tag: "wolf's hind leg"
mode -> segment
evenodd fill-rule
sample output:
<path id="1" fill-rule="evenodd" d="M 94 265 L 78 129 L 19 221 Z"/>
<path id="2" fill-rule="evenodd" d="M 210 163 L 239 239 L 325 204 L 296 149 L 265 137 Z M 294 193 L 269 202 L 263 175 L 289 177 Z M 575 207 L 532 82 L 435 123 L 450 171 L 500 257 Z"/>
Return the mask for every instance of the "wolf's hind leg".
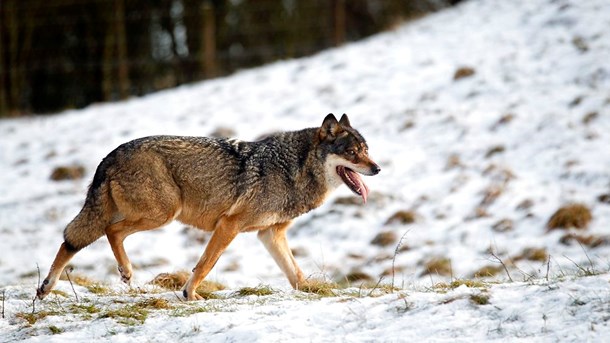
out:
<path id="1" fill-rule="evenodd" d="M 104 229 L 113 253 L 118 264 L 118 270 L 121 276 L 121 280 L 126 283 L 130 282 L 132 275 L 132 266 L 125 251 L 123 243 L 126 237 L 136 232 L 155 229 L 170 223 L 180 212 L 180 195 L 178 187 L 169 180 L 158 175 L 156 180 L 154 175 L 143 179 L 137 185 L 132 182 L 125 182 L 121 184 L 115 181 L 110 181 L 111 194 L 116 207 L 116 214 L 123 219 L 112 224 Z"/>
<path id="2" fill-rule="evenodd" d="M 258 237 L 262 242 L 277 264 L 286 276 L 294 289 L 299 289 L 299 285 L 302 285 L 304 281 L 303 273 L 299 267 L 288 245 L 286 237 L 286 232 L 291 222 L 286 222 L 271 227 L 258 232 Z"/>
<path id="3" fill-rule="evenodd" d="M 65 267 L 71 259 L 78 251 L 78 250 L 73 247 L 65 242 L 61 244 L 61 245 L 56 255 L 54 262 L 53 262 L 48 275 L 37 290 L 36 294 L 38 299 L 42 300 L 53 288 L 60 276 Z"/>
<path id="4" fill-rule="evenodd" d="M 132 266 L 125 251 L 123 243 L 126 237 L 136 232 L 155 229 L 164 225 L 171 221 L 174 217 L 173 215 L 164 219 L 148 219 L 144 218 L 132 221 L 130 220 L 123 220 L 109 226 L 106 230 L 106 234 L 113 253 L 118 264 L 118 270 L 121 276 L 121 280 L 125 283 L 129 284 L 133 273 Z"/>

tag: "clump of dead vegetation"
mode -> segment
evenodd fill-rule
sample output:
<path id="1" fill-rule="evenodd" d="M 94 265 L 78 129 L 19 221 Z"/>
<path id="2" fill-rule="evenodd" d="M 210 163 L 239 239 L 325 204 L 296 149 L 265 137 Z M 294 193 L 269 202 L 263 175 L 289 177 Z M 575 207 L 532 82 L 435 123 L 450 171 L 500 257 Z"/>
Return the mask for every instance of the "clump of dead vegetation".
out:
<path id="1" fill-rule="evenodd" d="M 399 210 L 389 217 L 385 223 L 385 225 L 398 224 L 406 225 L 411 224 L 415 222 L 417 218 L 417 214 L 413 211 L 409 210 Z"/>
<path id="2" fill-rule="evenodd" d="M 218 127 L 208 135 L 212 136 L 210 137 L 219 138 L 228 138 L 233 137 L 237 135 L 237 132 L 231 128 L 227 127 Z"/>
<path id="3" fill-rule="evenodd" d="M 497 264 L 495 265 L 487 265 L 480 268 L 473 273 L 472 277 L 477 278 L 487 278 L 496 276 L 504 272 L 504 268 L 501 265 Z"/>
<path id="4" fill-rule="evenodd" d="M 526 260 L 542 262 L 547 262 L 549 258 L 549 254 L 545 248 L 525 248 L 521 253 L 513 257 L 513 260 L 517 261 L 520 260 Z"/>
<path id="5" fill-rule="evenodd" d="M 506 150 L 505 146 L 501 145 L 495 145 L 497 146 L 490 147 L 486 153 L 485 156 L 486 158 L 490 158 L 495 155 L 498 154 L 502 153 Z"/>
<path id="6" fill-rule="evenodd" d="M 71 180 L 75 180 L 80 179 L 84 177 L 86 171 L 84 167 L 80 165 L 72 165 L 70 166 L 59 166 L 54 168 L 50 176 L 51 180 L 56 181 Z"/>
<path id="7" fill-rule="evenodd" d="M 595 248 L 601 246 L 605 246 L 610 245 L 610 235 L 603 236 L 601 235 L 590 235 L 574 233 L 568 233 L 560 238 L 560 243 L 567 245 L 574 244 L 578 244 L 592 248 Z"/>
<path id="8" fill-rule="evenodd" d="M 474 68 L 467 66 L 464 66 L 457 68 L 454 74 L 453 79 L 455 81 L 469 77 L 473 76 L 476 72 Z"/>
<path id="9" fill-rule="evenodd" d="M 424 271 L 422 275 L 436 274 L 444 276 L 451 276 L 452 272 L 451 259 L 444 257 L 435 257 L 424 263 Z"/>
<path id="10" fill-rule="evenodd" d="M 514 224 L 513 220 L 506 218 L 504 218 L 492 225 L 492 230 L 496 232 L 508 232 L 513 230 L 514 228 Z"/>
<path id="11" fill-rule="evenodd" d="M 187 281 L 190 275 L 187 271 L 180 271 L 173 273 L 162 273 L 157 276 L 149 283 L 169 290 L 176 291 L 181 290 L 184 285 Z M 205 299 L 214 299 L 218 297 L 213 294 L 214 292 L 226 289 L 226 287 L 220 283 L 212 281 L 207 281 L 203 280 L 195 292 Z"/>
<path id="12" fill-rule="evenodd" d="M 240 296 L 252 296 L 250 295 L 263 296 L 272 295 L 275 291 L 270 287 L 266 285 L 260 285 L 254 288 L 250 287 L 244 287 L 238 290 L 237 293 Z"/>
<path id="13" fill-rule="evenodd" d="M 579 229 L 586 229 L 593 217 L 591 211 L 586 205 L 578 203 L 566 205 L 560 208 L 552 215 L 547 224 L 547 230 L 562 229 L 568 229 L 572 228 Z"/>
<path id="14" fill-rule="evenodd" d="M 322 297 L 332 297 L 337 295 L 334 290 L 340 287 L 335 283 L 322 280 L 312 279 L 308 279 L 302 284 L 298 285 L 298 290 L 303 292 L 315 294 Z"/>
<path id="15" fill-rule="evenodd" d="M 389 246 L 394 244 L 398 239 L 398 238 L 395 232 L 391 231 L 386 231 L 378 233 L 371 242 L 372 245 L 375 245 L 383 247 Z"/>

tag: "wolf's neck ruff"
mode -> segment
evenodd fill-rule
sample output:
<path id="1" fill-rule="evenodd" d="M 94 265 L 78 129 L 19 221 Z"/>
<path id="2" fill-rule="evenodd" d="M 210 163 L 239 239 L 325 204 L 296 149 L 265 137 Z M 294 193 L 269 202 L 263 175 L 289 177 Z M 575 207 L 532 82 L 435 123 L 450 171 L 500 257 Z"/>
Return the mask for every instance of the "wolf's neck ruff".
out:
<path id="1" fill-rule="evenodd" d="M 84 207 L 64 231 L 64 242 L 60 247 L 48 275 L 37 290 L 37 295 L 41 300 L 50 292 L 70 259 L 81 249 L 106 235 L 118 264 L 118 269 L 122 280 L 128 283 L 132 275 L 132 267 L 123 246 L 124 238 L 136 232 L 158 228 L 176 219 L 197 228 L 214 232 L 191 277 L 184 286 L 183 293 L 188 300 L 200 299 L 195 290 L 236 235 L 248 231 L 259 231 L 258 236 L 294 288 L 298 289 L 306 280 L 288 246 L 285 233 L 294 218 L 320 205 L 331 191 L 343 183 L 366 202 L 369 190 L 358 173 L 373 176 L 381 169 L 368 157 L 366 141 L 352 126 L 345 114 L 339 122 L 331 113 L 324 120 L 321 127 L 274 134 L 260 141 L 246 142 L 233 139 L 216 139 L 201 137 L 155 136 L 138 139 L 121 145 L 104 158 L 98 167 L 87 195 Z"/>

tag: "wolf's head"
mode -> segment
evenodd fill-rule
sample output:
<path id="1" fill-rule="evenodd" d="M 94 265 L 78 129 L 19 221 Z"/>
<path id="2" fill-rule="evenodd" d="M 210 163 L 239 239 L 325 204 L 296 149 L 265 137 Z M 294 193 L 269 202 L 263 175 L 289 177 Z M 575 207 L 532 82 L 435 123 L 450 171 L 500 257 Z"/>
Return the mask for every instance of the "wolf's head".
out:
<path id="1" fill-rule="evenodd" d="M 333 187 L 337 187 L 343 182 L 356 194 L 362 197 L 365 203 L 366 202 L 369 190 L 358 173 L 366 175 L 375 175 L 380 172 L 380 168 L 376 163 L 372 161 L 368 155 L 368 147 L 365 140 L 359 132 L 352 128 L 348 118 L 345 113 L 338 122 L 332 113 L 327 115 L 318 131 L 318 136 L 320 143 L 319 148 L 325 165 L 327 182 Z"/>

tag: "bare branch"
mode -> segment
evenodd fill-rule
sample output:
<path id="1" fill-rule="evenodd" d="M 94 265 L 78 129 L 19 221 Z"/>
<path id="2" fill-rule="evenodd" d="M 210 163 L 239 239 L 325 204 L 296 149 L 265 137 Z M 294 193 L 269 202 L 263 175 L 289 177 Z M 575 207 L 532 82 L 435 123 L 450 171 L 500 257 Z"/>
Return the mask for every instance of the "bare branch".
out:
<path id="1" fill-rule="evenodd" d="M 77 302 L 79 302 L 79 299 L 72 282 L 70 277 L 70 273 L 74 270 L 73 269 L 72 267 L 68 268 L 67 268 L 65 272 L 68 280 L 70 284 L 74 294 Z"/>

